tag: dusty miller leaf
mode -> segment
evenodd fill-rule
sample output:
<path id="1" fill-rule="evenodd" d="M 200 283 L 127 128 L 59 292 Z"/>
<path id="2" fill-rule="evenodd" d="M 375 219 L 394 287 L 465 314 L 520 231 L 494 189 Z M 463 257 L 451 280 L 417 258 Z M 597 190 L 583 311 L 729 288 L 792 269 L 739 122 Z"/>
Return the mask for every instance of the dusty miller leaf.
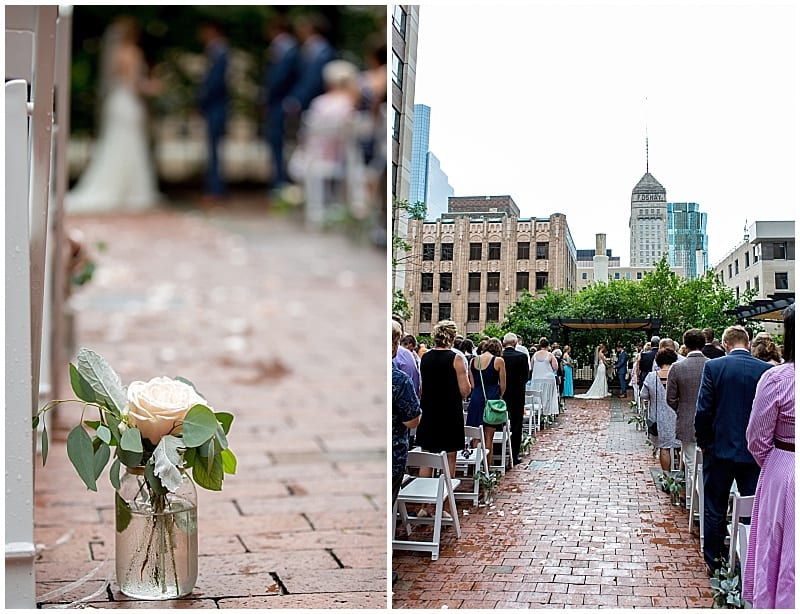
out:
<path id="1" fill-rule="evenodd" d="M 171 492 L 176 492 L 182 481 L 182 477 L 179 468 L 181 461 L 180 454 L 178 450 L 182 445 L 181 439 L 170 435 L 163 436 L 153 453 L 154 473 L 161 481 L 164 487 Z"/>
<path id="2" fill-rule="evenodd" d="M 98 401 L 105 401 L 111 407 L 116 409 L 116 413 L 120 416 L 127 405 L 127 396 L 119 376 L 101 355 L 86 348 L 81 348 L 78 353 L 77 366 L 77 371 L 86 381 L 96 395 Z"/>

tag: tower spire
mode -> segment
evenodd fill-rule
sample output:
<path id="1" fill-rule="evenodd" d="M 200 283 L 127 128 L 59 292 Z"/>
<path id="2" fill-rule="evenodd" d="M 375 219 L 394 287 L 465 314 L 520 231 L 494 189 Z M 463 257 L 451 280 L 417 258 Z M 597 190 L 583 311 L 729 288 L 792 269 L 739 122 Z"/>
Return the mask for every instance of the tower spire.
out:
<path id="1" fill-rule="evenodd" d="M 647 109 L 647 96 L 645 99 L 645 115 L 646 149 L 646 173 L 649 173 L 649 137 L 648 132 Z"/>

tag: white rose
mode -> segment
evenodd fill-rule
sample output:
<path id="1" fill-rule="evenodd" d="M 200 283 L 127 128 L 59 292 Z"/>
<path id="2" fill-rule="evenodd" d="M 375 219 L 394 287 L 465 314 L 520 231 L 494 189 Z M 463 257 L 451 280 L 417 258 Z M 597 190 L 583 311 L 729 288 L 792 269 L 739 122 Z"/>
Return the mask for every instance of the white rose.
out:
<path id="1" fill-rule="evenodd" d="M 139 429 L 142 437 L 148 439 L 153 445 L 157 445 L 162 437 L 172 432 L 188 411 L 196 404 L 206 405 L 206 401 L 196 393 L 194 389 L 183 382 L 166 377 L 155 377 L 148 382 L 134 381 L 128 387 L 128 421 L 131 426 Z"/>

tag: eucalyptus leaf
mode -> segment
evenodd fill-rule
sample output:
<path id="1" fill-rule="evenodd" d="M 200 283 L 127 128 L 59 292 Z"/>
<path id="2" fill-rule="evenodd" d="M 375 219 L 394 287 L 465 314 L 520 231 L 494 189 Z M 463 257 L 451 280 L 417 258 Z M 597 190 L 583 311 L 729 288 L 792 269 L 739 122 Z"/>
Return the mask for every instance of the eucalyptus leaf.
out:
<path id="1" fill-rule="evenodd" d="M 197 457 L 196 449 L 192 448 L 188 448 L 190 449 L 186 449 L 183 455 L 184 467 L 188 468 L 193 466 Z"/>
<path id="2" fill-rule="evenodd" d="M 99 401 L 107 401 L 106 405 L 116 410 L 116 415 L 121 415 L 128 402 L 126 393 L 119 376 L 102 356 L 93 351 L 86 348 L 81 348 L 78 353 L 77 366 L 77 371 L 87 382 Z"/>
<path id="3" fill-rule="evenodd" d="M 130 452 L 139 453 L 143 453 L 143 448 L 141 434 L 138 428 L 128 428 L 122 435 L 120 442 L 120 447 L 124 450 Z"/>
<path id="4" fill-rule="evenodd" d="M 99 448 L 95 451 L 93 461 L 95 481 L 99 477 L 109 460 L 110 456 L 110 447 L 106 444 L 101 442 Z"/>
<path id="5" fill-rule="evenodd" d="M 105 425 L 100 424 L 97 428 L 97 436 L 102 442 L 106 444 L 110 444 L 112 436 L 110 429 Z"/>
<path id="6" fill-rule="evenodd" d="M 130 452 L 125 450 L 118 446 L 116 453 L 121 463 L 128 467 L 136 467 L 141 465 L 143 457 L 143 452 Z"/>
<path id="7" fill-rule="evenodd" d="M 102 424 L 102 422 L 98 420 L 86 420 L 85 419 L 84 424 L 88 427 L 95 430 Z"/>
<path id="8" fill-rule="evenodd" d="M 112 464 L 109 473 L 109 478 L 112 485 L 115 489 L 120 489 L 120 475 L 121 463 L 119 458 L 116 458 Z"/>
<path id="9" fill-rule="evenodd" d="M 199 462 L 195 464 L 192 470 L 192 476 L 196 484 L 208 490 L 217 491 L 221 491 L 224 474 L 221 457 L 222 455 L 218 454 L 212 457 L 209 465 L 203 462 Z"/>
<path id="10" fill-rule="evenodd" d="M 215 438 L 219 445 L 219 449 L 223 450 L 228 448 L 228 444 L 223 427 L 218 423 L 216 433 Z"/>
<path id="11" fill-rule="evenodd" d="M 153 453 L 154 473 L 160 480 L 164 487 L 171 492 L 176 492 L 182 481 L 182 477 L 179 468 L 181 460 L 179 449 L 182 445 L 181 439 L 168 435 L 162 438 Z"/>
<path id="12" fill-rule="evenodd" d="M 89 490 L 96 491 L 96 479 L 94 473 L 94 453 L 92 439 L 81 425 L 77 425 L 70 432 L 67 438 L 67 454 L 78 474 L 87 486 Z"/>
<path id="13" fill-rule="evenodd" d="M 211 439 L 208 443 L 208 452 L 206 465 L 206 469 L 210 474 L 212 471 L 212 465 L 217 456 L 217 453 L 215 449 L 214 439 Z"/>
<path id="14" fill-rule="evenodd" d="M 184 445 L 188 448 L 196 447 L 202 445 L 216 435 L 218 423 L 214 414 L 208 407 L 201 405 L 194 405 L 186 414 L 183 421 L 183 429 L 182 436 L 184 441 Z"/>
<path id="15" fill-rule="evenodd" d="M 87 381 L 74 364 L 70 363 L 69 366 L 69 373 L 71 386 L 77 397 L 82 400 L 89 403 L 93 403 L 97 401 L 97 396 L 89 382 Z"/>
<path id="16" fill-rule="evenodd" d="M 225 434 L 227 435 L 229 433 L 234 417 L 232 414 L 225 412 L 215 412 L 215 416 L 221 424 Z"/>
<path id="17" fill-rule="evenodd" d="M 224 473 L 231 474 L 235 474 L 237 466 L 237 460 L 233 452 L 229 449 L 225 449 L 220 452 L 220 456 L 222 461 Z"/>
<path id="18" fill-rule="evenodd" d="M 132 513 L 126 501 L 117 493 L 115 493 L 115 509 L 116 531 L 120 533 L 126 530 L 129 525 L 132 518 Z"/>
<path id="19" fill-rule="evenodd" d="M 49 443 L 47 429 L 46 425 L 46 421 L 42 421 L 41 446 L 42 457 L 42 461 L 43 467 L 46 463 L 49 450 Z"/>
<path id="20" fill-rule="evenodd" d="M 32 428 L 35 429 L 37 428 L 40 421 L 39 414 L 35 415 L 34 414 L 32 421 Z"/>
<path id="21" fill-rule="evenodd" d="M 111 414 L 106 415 L 107 421 L 107 425 L 112 435 L 112 439 L 110 445 L 114 446 L 118 445 L 121 439 L 121 435 L 119 430 L 119 426 L 121 422 L 119 418 Z"/>

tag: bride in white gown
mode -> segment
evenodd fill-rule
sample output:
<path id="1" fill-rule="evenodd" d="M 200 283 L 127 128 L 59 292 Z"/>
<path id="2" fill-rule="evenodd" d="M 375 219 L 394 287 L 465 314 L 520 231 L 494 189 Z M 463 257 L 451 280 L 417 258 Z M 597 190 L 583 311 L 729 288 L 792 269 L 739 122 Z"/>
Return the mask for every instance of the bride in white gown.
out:
<path id="1" fill-rule="evenodd" d="M 138 46 L 139 30 L 135 20 L 129 17 L 119 17 L 104 34 L 100 73 L 101 114 L 99 132 L 89 164 L 75 187 L 66 197 L 67 210 L 73 213 L 117 210 L 138 211 L 153 208 L 159 200 L 156 177 L 148 145 L 146 108 L 141 96 L 157 94 L 159 83 L 146 77 L 146 66 L 142 52 Z"/>
<path id="2" fill-rule="evenodd" d="M 596 350 L 595 356 L 596 372 L 592 385 L 586 393 L 575 395 L 575 398 L 586 399 L 603 399 L 611 395 L 608 389 L 608 385 L 606 369 L 607 366 L 606 357 L 604 353 L 604 344 L 601 344 Z"/>

